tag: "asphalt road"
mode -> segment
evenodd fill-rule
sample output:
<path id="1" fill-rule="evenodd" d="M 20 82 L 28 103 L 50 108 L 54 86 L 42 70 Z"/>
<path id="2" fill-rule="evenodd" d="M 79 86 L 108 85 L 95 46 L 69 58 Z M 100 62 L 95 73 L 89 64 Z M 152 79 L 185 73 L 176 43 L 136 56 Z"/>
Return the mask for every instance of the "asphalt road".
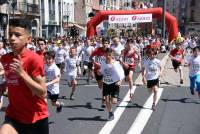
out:
<path id="1" fill-rule="evenodd" d="M 157 104 L 157 109 L 153 112 L 149 108 L 147 102 L 153 103 L 148 100 L 151 95 L 146 88 L 146 86 L 138 85 L 135 90 L 135 95 L 134 99 L 130 100 L 126 97 L 128 90 L 127 82 L 122 84 L 125 86 L 121 86 L 120 94 L 120 98 L 118 102 L 114 107 L 115 115 L 115 121 L 108 121 L 108 112 L 104 109 L 101 108 L 101 92 L 98 88 L 95 82 L 91 82 L 90 85 L 86 85 L 86 81 L 84 77 L 78 81 L 79 85 L 76 92 L 75 96 L 75 100 L 69 100 L 69 97 L 71 90 L 67 85 L 67 81 L 62 78 L 60 85 L 61 93 L 59 101 L 66 103 L 61 113 L 56 113 L 56 108 L 50 105 L 50 101 L 48 101 L 49 106 L 49 110 L 50 116 L 49 115 L 50 134 L 96 134 L 101 132 L 115 134 L 126 134 L 129 130 L 129 133 L 134 134 L 140 133 L 145 134 L 200 134 L 200 123 L 199 125 L 200 117 L 199 115 L 200 111 L 200 101 L 197 96 L 191 96 L 188 87 L 188 80 L 184 80 L 184 85 L 180 86 L 177 81 L 178 81 L 169 65 L 170 61 L 168 60 L 165 74 L 167 75 L 162 82 L 160 92 L 161 96 Z M 4 119 L 4 113 L 2 110 L 0 113 L 0 123 L 2 123 Z M 133 124 L 140 124 L 134 129 L 130 129 Z M 139 76 L 139 73 L 135 73 L 134 80 Z M 4 107 L 7 103 L 7 99 L 3 99 L 5 100 Z M 160 59 L 165 55 L 160 55 Z M 143 122 L 146 120 L 146 123 Z"/>

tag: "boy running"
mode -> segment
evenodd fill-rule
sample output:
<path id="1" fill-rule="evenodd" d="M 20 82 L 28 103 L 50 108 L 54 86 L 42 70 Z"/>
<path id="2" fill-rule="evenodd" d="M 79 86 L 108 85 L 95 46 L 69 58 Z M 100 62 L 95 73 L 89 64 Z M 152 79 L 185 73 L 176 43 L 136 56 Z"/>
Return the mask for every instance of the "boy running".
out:
<path id="1" fill-rule="evenodd" d="M 180 84 L 183 84 L 183 74 L 182 67 L 182 63 L 184 60 L 184 50 L 183 50 L 181 45 L 182 45 L 184 39 L 181 37 L 177 37 L 175 41 L 176 48 L 175 48 L 172 50 L 171 51 L 169 57 L 171 58 L 173 67 L 174 67 L 174 70 L 176 73 L 178 68 L 180 75 Z"/>
<path id="2" fill-rule="evenodd" d="M 78 67 L 80 62 L 78 57 L 77 56 L 77 52 L 75 47 L 72 47 L 70 48 L 69 57 L 68 56 L 65 60 L 66 69 L 67 79 L 70 87 L 72 87 L 72 90 L 70 96 L 70 100 L 74 100 L 74 94 L 76 90 L 77 80 L 76 81 L 77 77 L 77 67 Z"/>
<path id="3" fill-rule="evenodd" d="M 106 60 L 103 62 L 102 62 L 100 71 L 98 73 L 103 75 L 103 96 L 105 96 L 106 107 L 109 113 L 108 119 L 110 120 L 114 119 L 114 115 L 112 109 L 112 104 L 116 104 L 117 103 L 117 99 L 119 95 L 120 86 L 122 81 L 124 77 L 124 72 L 122 67 L 119 61 L 114 60 L 114 52 L 111 48 L 107 48 L 105 52 L 106 52 L 105 56 Z"/>
<path id="4" fill-rule="evenodd" d="M 51 101 L 52 105 L 52 106 L 56 106 L 57 108 L 57 112 L 61 112 L 62 108 L 64 104 L 62 102 L 58 102 L 57 100 L 59 96 L 59 85 L 61 74 L 60 75 L 60 70 L 55 63 L 55 52 L 53 51 L 49 51 L 45 53 L 45 57 L 46 61 L 45 68 L 46 84 L 48 92 L 48 95 Z"/>
<path id="5" fill-rule="evenodd" d="M 195 87 L 197 92 L 198 92 L 199 99 L 200 97 L 200 48 L 198 47 L 196 47 L 192 49 L 193 53 L 190 60 L 189 61 L 189 70 L 190 86 L 190 90 L 192 95 L 196 94 L 195 93 L 194 91 Z"/>

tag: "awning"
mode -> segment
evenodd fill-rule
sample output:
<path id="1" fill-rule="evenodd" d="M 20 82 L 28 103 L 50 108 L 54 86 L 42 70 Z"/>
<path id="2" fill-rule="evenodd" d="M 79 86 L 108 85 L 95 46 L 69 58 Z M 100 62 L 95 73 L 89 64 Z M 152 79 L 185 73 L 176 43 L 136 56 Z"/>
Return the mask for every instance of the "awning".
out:
<path id="1" fill-rule="evenodd" d="M 77 28 L 82 30 L 86 30 L 84 27 L 78 24 L 74 23 L 68 23 L 68 27 L 67 28 L 67 23 L 65 23 L 64 22 L 63 27 L 66 31 L 66 29 L 74 26 Z"/>

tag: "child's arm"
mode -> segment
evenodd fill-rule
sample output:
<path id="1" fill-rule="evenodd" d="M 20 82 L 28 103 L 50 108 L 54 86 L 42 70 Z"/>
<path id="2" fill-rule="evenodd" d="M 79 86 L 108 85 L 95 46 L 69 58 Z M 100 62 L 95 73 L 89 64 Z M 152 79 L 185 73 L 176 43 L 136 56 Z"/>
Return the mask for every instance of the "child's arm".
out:
<path id="1" fill-rule="evenodd" d="M 55 76 L 57 77 L 51 81 L 47 82 L 46 85 L 46 86 L 51 85 L 57 83 L 59 83 L 60 79 L 60 75 L 57 75 L 59 76 Z"/>
<path id="2" fill-rule="evenodd" d="M 143 84 L 146 84 L 145 73 L 145 67 L 142 67 L 142 78 Z"/>

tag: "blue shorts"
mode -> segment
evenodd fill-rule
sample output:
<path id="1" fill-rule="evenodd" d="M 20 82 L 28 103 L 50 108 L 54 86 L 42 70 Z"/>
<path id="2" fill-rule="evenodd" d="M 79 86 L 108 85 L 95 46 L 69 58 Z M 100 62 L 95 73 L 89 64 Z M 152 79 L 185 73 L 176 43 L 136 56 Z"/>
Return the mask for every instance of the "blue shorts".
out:
<path id="1" fill-rule="evenodd" d="M 198 74 L 196 75 L 191 77 L 190 75 L 189 79 L 190 77 L 190 90 L 194 90 L 196 87 L 196 91 L 200 92 L 200 74 Z"/>

